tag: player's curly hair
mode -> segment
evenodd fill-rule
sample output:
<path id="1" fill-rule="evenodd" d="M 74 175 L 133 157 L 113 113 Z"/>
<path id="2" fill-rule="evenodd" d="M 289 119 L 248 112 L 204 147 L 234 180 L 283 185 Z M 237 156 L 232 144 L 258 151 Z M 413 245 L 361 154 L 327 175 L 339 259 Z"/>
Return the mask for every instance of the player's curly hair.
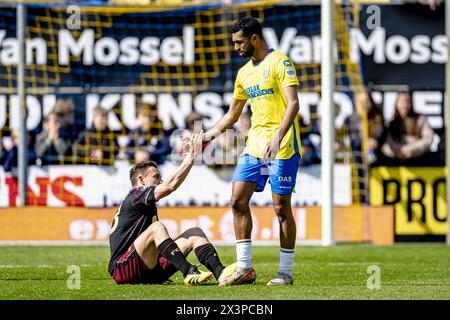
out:
<path id="1" fill-rule="evenodd" d="M 232 26 L 231 33 L 235 33 L 241 31 L 243 32 L 244 36 L 249 37 L 253 35 L 254 34 L 258 35 L 261 39 L 263 38 L 262 31 L 262 27 L 258 20 L 254 18 L 250 17 L 245 17 L 240 19 Z"/>
<path id="2" fill-rule="evenodd" d="M 145 175 L 146 171 L 147 171 L 148 167 L 153 167 L 158 168 L 157 164 L 153 161 L 147 160 L 146 161 L 142 161 L 135 164 L 130 170 L 130 180 L 133 187 L 137 184 L 137 180 L 140 175 Z"/>

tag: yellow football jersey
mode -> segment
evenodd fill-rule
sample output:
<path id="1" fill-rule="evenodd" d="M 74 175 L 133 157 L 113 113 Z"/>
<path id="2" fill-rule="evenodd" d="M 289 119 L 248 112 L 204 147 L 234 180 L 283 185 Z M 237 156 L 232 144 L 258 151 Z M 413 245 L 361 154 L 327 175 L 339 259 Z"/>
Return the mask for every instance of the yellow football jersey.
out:
<path id="1" fill-rule="evenodd" d="M 281 124 L 283 116 L 287 107 L 287 103 L 283 93 L 283 88 L 289 86 L 299 85 L 294 65 L 290 59 L 285 55 L 271 49 L 264 59 L 256 65 L 251 60 L 239 70 L 236 78 L 234 92 L 234 98 L 240 100 L 246 100 L 250 99 L 252 113 L 251 124 L 244 152 L 258 158 L 263 156 L 264 149 L 268 142 L 271 142 L 275 133 L 279 128 Z M 278 159 L 287 159 L 296 153 L 301 154 L 301 147 L 299 125 L 296 117 L 293 124 L 284 137 L 281 143 L 279 151 L 275 158 Z"/>

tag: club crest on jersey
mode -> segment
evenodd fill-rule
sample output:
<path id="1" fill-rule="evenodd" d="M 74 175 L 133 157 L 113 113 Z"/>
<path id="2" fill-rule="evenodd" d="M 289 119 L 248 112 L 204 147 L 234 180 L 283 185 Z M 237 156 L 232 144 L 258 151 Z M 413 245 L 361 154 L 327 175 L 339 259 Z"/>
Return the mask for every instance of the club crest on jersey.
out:
<path id="1" fill-rule="evenodd" d="M 284 66 L 288 67 L 292 67 L 292 64 L 290 60 L 284 60 L 283 63 Z"/>
<path id="2" fill-rule="evenodd" d="M 295 69 L 291 67 L 287 68 L 286 69 L 286 76 L 288 76 L 290 78 L 294 78 L 295 76 Z"/>

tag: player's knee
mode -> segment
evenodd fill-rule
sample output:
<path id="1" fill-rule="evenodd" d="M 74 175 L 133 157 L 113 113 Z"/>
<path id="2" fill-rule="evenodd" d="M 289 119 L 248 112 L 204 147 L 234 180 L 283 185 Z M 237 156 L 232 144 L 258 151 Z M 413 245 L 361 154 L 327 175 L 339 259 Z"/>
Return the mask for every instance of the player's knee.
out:
<path id="1" fill-rule="evenodd" d="M 203 230 L 199 227 L 191 227 L 193 228 L 189 228 L 186 232 L 189 238 L 190 237 L 199 237 L 206 238 L 206 236 Z"/>
<path id="2" fill-rule="evenodd" d="M 277 216 L 280 223 L 281 223 L 292 218 L 292 212 L 290 206 L 286 206 L 285 204 L 280 203 L 278 204 L 274 204 L 274 210 Z"/>
<path id="3" fill-rule="evenodd" d="M 149 227 L 149 229 L 153 231 L 157 231 L 165 227 L 163 225 L 160 221 L 156 221 L 152 223 Z"/>
<path id="4" fill-rule="evenodd" d="M 248 210 L 248 201 L 244 200 L 246 199 L 241 199 L 237 197 L 232 197 L 230 201 L 230 204 L 234 214 L 237 215 L 246 213 Z"/>
<path id="5" fill-rule="evenodd" d="M 159 221 L 155 221 L 147 229 L 150 234 L 157 238 L 161 237 L 162 234 L 163 236 L 166 232 L 167 234 L 165 226 Z"/>

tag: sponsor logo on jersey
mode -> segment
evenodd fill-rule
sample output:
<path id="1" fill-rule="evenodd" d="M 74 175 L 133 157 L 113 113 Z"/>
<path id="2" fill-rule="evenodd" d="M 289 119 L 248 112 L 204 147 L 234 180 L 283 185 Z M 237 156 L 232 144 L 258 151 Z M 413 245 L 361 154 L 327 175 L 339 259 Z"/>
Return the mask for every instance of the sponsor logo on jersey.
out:
<path id="1" fill-rule="evenodd" d="M 278 179 L 279 182 L 292 182 L 292 176 L 279 176 Z"/>
<path id="2" fill-rule="evenodd" d="M 259 85 L 255 85 L 245 89 L 249 98 L 254 98 L 266 95 L 272 94 L 274 93 L 274 89 L 273 88 L 261 89 Z"/>

